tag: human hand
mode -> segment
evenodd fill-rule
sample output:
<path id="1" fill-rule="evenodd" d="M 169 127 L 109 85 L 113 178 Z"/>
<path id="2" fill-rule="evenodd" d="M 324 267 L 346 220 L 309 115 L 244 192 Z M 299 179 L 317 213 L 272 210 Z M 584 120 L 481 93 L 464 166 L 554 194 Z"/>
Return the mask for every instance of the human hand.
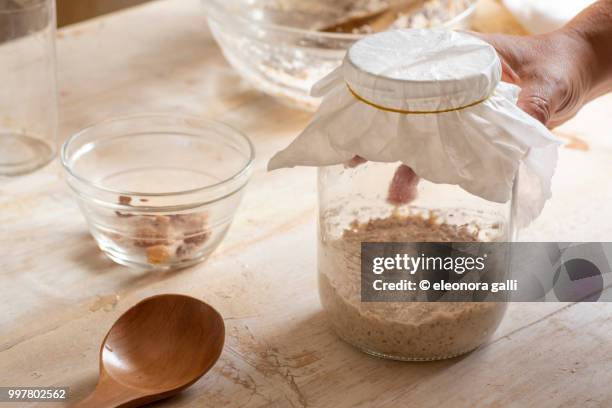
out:
<path id="1" fill-rule="evenodd" d="M 515 36 L 496 34 L 474 34 L 494 46 L 502 61 L 503 73 L 502 80 L 518 85 L 522 88 L 517 105 L 549 128 L 553 128 L 572 118 L 588 100 L 592 99 L 591 92 L 593 75 L 591 67 L 597 62 L 589 44 L 581 37 L 568 30 L 535 36 Z"/>

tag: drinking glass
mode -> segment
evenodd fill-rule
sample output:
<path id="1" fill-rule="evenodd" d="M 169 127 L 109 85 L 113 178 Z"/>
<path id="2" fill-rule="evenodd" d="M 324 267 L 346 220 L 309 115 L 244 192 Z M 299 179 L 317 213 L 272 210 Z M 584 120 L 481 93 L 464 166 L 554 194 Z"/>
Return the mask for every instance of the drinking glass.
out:
<path id="1" fill-rule="evenodd" d="M 55 0 L 0 0 L 0 175 L 17 175 L 31 172 L 49 163 L 56 153 L 57 109 L 55 39 L 56 27 Z"/>

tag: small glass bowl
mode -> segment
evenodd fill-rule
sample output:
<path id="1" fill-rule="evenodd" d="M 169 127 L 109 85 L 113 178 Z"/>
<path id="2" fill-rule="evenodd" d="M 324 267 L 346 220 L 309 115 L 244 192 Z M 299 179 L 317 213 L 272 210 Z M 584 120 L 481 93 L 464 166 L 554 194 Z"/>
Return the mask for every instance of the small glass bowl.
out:
<path id="1" fill-rule="evenodd" d="M 218 246 L 229 227 L 251 174 L 255 148 L 248 138 L 232 128 L 220 123 L 192 117 L 157 115 L 142 115 L 109 120 L 87 128 L 71 136 L 64 144 L 61 151 L 61 160 L 67 174 L 67 181 L 74 193 L 91 232 L 101 250 L 117 263 L 132 267 L 152 269 L 172 269 L 185 267 L 203 260 Z"/>

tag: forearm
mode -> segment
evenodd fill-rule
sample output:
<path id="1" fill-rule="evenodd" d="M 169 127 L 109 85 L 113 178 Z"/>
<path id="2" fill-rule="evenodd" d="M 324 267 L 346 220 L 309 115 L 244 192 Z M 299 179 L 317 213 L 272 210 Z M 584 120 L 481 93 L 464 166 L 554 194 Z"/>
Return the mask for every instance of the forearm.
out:
<path id="1" fill-rule="evenodd" d="M 600 0 L 581 13 L 570 22 L 566 26 L 563 30 L 571 35 L 575 36 L 585 43 L 588 50 L 587 58 L 583 58 L 580 62 L 584 64 L 583 68 L 585 72 L 588 72 L 590 77 L 590 84 L 587 99 L 593 99 L 612 90 L 612 0 Z"/>

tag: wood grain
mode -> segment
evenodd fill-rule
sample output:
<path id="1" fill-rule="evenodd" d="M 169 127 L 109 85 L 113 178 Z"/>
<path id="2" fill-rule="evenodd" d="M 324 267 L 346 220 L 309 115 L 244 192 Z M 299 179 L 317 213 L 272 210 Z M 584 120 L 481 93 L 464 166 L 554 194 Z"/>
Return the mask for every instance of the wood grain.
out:
<path id="1" fill-rule="evenodd" d="M 109 116 L 150 111 L 167 111 L 213 117 L 239 128 L 253 139 L 258 155 L 254 176 L 234 223 L 224 242 L 205 264 L 175 273 L 141 274 L 113 264 L 99 253 L 55 163 L 34 175 L 0 182 L 0 385 L 69 386 L 73 402 L 92 391 L 97 377 L 98 347 L 108 328 L 121 313 L 146 296 L 170 292 L 192 295 L 212 305 L 225 317 L 227 336 L 225 350 L 215 368 L 182 395 L 157 405 L 179 407 L 262 406 L 299 407 L 404 406 L 433 407 L 559 407 L 604 407 L 612 405 L 612 370 L 612 307 L 606 304 L 513 304 L 491 342 L 464 358 L 429 364 L 405 364 L 370 358 L 339 341 L 331 332 L 320 307 L 316 287 L 316 187 L 313 169 L 302 168 L 265 173 L 265 164 L 274 152 L 286 145 L 308 121 L 310 115 L 287 108 L 254 91 L 229 68 L 207 30 L 201 3 L 197 0 L 165 0 L 152 3 L 60 31 L 58 41 L 62 137 Z M 612 234 L 612 193 L 608 178 L 612 169 L 611 96 L 588 105 L 580 115 L 559 130 L 587 141 L 590 151 L 562 149 L 551 200 L 541 218 L 520 236 L 525 240 L 609 241 Z"/>

